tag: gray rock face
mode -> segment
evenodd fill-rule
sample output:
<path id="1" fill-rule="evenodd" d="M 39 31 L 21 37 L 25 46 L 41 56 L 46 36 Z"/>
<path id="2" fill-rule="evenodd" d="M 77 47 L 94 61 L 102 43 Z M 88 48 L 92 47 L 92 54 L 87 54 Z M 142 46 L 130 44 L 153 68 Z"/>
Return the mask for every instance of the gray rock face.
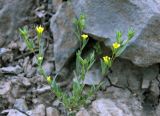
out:
<path id="1" fill-rule="evenodd" d="M 77 114 L 76 112 L 76 116 L 90 116 L 90 115 L 86 109 L 81 109 Z"/>
<path id="2" fill-rule="evenodd" d="M 125 111 L 122 110 L 124 109 L 119 108 L 116 104 L 115 102 L 110 99 L 101 99 L 94 101 L 92 104 L 92 106 L 95 111 L 96 112 L 97 112 L 99 116 L 127 116 L 125 115 L 129 116 L 133 116 L 134 115 L 126 110 L 130 110 L 126 107 L 128 106 L 122 105 L 125 106 Z"/>
<path id="3" fill-rule="evenodd" d="M 155 79 L 159 72 L 158 72 L 159 70 L 158 65 L 154 65 L 147 68 L 144 68 L 136 66 L 130 62 L 128 61 L 117 59 L 113 64 L 112 68 L 110 69 L 112 69 L 112 73 L 108 73 L 110 74 L 108 76 L 112 83 L 119 86 L 126 88 L 127 87 L 131 89 L 132 91 L 136 91 L 142 88 L 145 89 L 145 88 L 149 88 L 149 86 L 151 82 L 151 81 Z M 159 94 L 158 92 L 157 94 Z"/>
<path id="4" fill-rule="evenodd" d="M 22 113 L 17 110 L 13 109 L 10 109 L 2 111 L 2 114 L 5 113 L 3 114 L 8 113 L 7 116 L 26 116 L 26 115 Z"/>
<path id="5" fill-rule="evenodd" d="M 60 116 L 59 111 L 56 109 L 51 107 L 47 107 L 49 108 L 46 108 L 46 115 L 49 116 Z"/>
<path id="6" fill-rule="evenodd" d="M 0 95 L 4 95 L 8 93 L 9 91 L 10 93 L 11 87 L 11 83 L 9 82 L 4 83 L 0 82 Z"/>
<path id="7" fill-rule="evenodd" d="M 143 116 L 143 109 L 141 103 L 137 98 L 133 97 L 133 96 L 129 91 L 125 89 L 121 89 L 113 87 L 109 87 L 108 89 L 107 87 L 107 96 L 104 97 L 100 96 L 100 98 L 92 102 L 92 106 L 90 114 L 93 114 L 93 116 Z"/>
<path id="8" fill-rule="evenodd" d="M 9 52 L 10 52 L 10 50 L 5 48 L 0 48 L 0 57 Z"/>
<path id="9" fill-rule="evenodd" d="M 156 111 L 156 115 L 158 116 L 160 113 L 160 103 L 157 107 Z"/>
<path id="10" fill-rule="evenodd" d="M 53 11 L 56 12 L 59 6 L 61 5 L 62 1 L 63 0 L 52 0 Z"/>
<path id="11" fill-rule="evenodd" d="M 1 32 L 0 35 L 0 45 L 1 47 L 4 43 L 9 41 L 9 40 L 14 38 L 15 34 L 15 32 L 20 25 L 22 25 L 27 18 L 27 14 L 30 10 L 31 6 L 32 8 L 33 2 L 35 0 L 13 0 L 15 1 L 11 0 L 1 0 L 0 3 L 0 32 Z"/>
<path id="12" fill-rule="evenodd" d="M 90 70 L 90 71 L 87 72 L 85 76 L 84 82 L 82 83 L 89 85 L 97 85 L 102 81 L 103 77 L 101 73 L 101 69 L 99 68 L 100 66 L 99 67 L 94 65 Z"/>
<path id="13" fill-rule="evenodd" d="M 33 116 L 45 116 L 45 106 L 42 104 L 39 105 L 35 108 L 33 112 Z"/>
<path id="14" fill-rule="evenodd" d="M 5 67 L 0 68 L 0 73 L 1 73 L 8 74 L 6 73 L 13 74 L 18 74 L 22 72 L 24 70 L 18 65 L 14 66 L 16 67 L 11 66 Z"/>
<path id="15" fill-rule="evenodd" d="M 63 5 L 62 6 L 53 17 L 51 21 L 51 30 L 53 31 L 53 35 L 55 40 L 55 47 L 54 51 L 57 58 L 56 58 L 58 62 L 63 64 L 77 48 L 76 44 L 75 44 L 77 40 L 73 37 L 72 29 L 71 22 L 73 15 L 67 15 L 74 13 L 78 16 L 83 12 L 87 17 L 85 33 L 87 33 L 95 39 L 99 40 L 103 40 L 106 46 L 110 46 L 115 40 L 115 34 L 117 30 L 121 30 L 124 34 L 123 38 L 126 39 L 128 29 L 132 27 L 135 30 L 136 34 L 130 44 L 124 52 L 120 57 L 128 59 L 137 65 L 142 66 L 148 66 L 160 62 L 160 51 L 159 53 L 160 45 L 160 37 L 159 35 L 160 31 L 159 27 L 160 21 L 160 5 L 158 0 L 128 0 L 86 0 L 88 1 L 80 0 L 73 0 L 70 2 L 74 5 L 72 10 L 71 6 Z M 61 55 L 61 60 L 60 58 Z"/>
<path id="16" fill-rule="evenodd" d="M 159 34 L 160 30 L 158 25 L 160 24 L 160 5 L 158 1 L 159 0 L 145 0 L 147 1 L 139 0 L 107 0 L 87 0 L 89 1 L 85 2 L 82 0 L 73 0 L 74 11 L 75 11 L 78 16 L 82 11 L 87 17 L 87 27 L 85 31 L 87 33 L 98 39 L 98 40 L 103 39 L 105 42 L 106 46 L 108 46 L 115 41 L 115 36 L 116 30 L 120 30 L 126 34 L 127 34 L 127 30 L 131 27 L 135 30 L 136 34 L 133 41 L 132 40 L 131 45 L 129 45 L 127 49 L 121 57 L 125 58 L 130 60 L 136 64 L 142 66 L 147 66 L 155 63 L 160 62 L 159 55 L 160 57 L 160 51 L 159 53 L 160 45 Z M 126 38 L 125 36 L 122 38 Z"/>
<path id="17" fill-rule="evenodd" d="M 156 80 L 152 80 L 150 90 L 154 96 L 159 96 L 160 91 L 159 90 L 159 82 L 155 79 Z"/>
<path id="18" fill-rule="evenodd" d="M 16 99 L 14 106 L 16 108 L 17 108 L 22 111 L 27 111 L 28 109 L 28 107 L 24 99 Z"/>
<path id="19" fill-rule="evenodd" d="M 145 116 L 147 115 L 143 115 L 143 108 L 140 101 L 135 97 L 133 96 L 131 92 L 126 89 L 121 89 L 113 87 L 109 87 L 108 89 L 107 87 L 107 95 L 103 96 L 102 95 L 97 98 L 97 100 L 93 101 L 91 107 L 90 107 L 86 109 L 82 108 L 79 112 L 77 112 L 76 116 Z"/>
<path id="20" fill-rule="evenodd" d="M 73 20 L 74 16 L 75 16 L 71 5 L 66 3 L 64 3 L 59 6 L 58 10 L 55 15 L 54 14 L 51 20 L 51 23 L 50 27 L 54 37 L 54 51 L 56 67 L 56 70 L 58 70 L 62 67 L 75 51 L 76 48 L 78 48 L 78 39 L 75 38 L 73 26 Z"/>
<path id="21" fill-rule="evenodd" d="M 54 68 L 53 63 L 49 62 L 44 62 L 42 67 L 43 67 L 44 70 L 45 68 L 45 72 L 47 75 L 51 75 L 52 71 L 53 73 Z"/>

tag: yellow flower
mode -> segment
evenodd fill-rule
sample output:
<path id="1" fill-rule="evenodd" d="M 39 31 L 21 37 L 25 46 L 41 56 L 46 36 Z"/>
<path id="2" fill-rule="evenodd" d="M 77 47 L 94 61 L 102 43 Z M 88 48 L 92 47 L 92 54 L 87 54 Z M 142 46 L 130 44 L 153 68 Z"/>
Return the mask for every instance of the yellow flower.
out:
<path id="1" fill-rule="evenodd" d="M 47 78 L 47 82 L 50 83 L 52 82 L 51 76 L 48 76 Z"/>
<path id="2" fill-rule="evenodd" d="M 41 61 L 43 60 L 43 57 L 39 56 L 41 57 L 38 57 L 38 60 Z"/>
<path id="3" fill-rule="evenodd" d="M 114 43 L 113 44 L 113 48 L 116 49 L 120 47 L 120 44 L 116 42 Z"/>
<path id="4" fill-rule="evenodd" d="M 36 30 L 38 34 L 42 34 L 44 30 L 44 27 L 40 26 L 38 26 L 37 25 Z"/>
<path id="5" fill-rule="evenodd" d="M 103 59 L 104 63 L 106 63 L 108 65 L 110 62 L 111 58 L 108 56 L 104 56 Z"/>
<path id="6" fill-rule="evenodd" d="M 83 40 L 86 40 L 88 37 L 88 35 L 84 34 L 81 35 L 81 36 Z"/>

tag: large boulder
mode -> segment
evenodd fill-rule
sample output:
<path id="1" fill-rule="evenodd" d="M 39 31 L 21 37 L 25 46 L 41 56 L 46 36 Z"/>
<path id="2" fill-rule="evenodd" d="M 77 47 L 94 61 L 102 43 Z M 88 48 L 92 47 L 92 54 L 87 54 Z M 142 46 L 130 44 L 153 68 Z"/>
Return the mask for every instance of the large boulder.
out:
<path id="1" fill-rule="evenodd" d="M 15 33 L 18 27 L 24 23 L 24 21 L 26 21 L 28 14 L 31 10 L 32 5 L 33 7 L 33 1 L 35 0 L 0 0 L 0 47 L 4 44 L 9 42 L 12 39 L 14 39 L 16 34 Z"/>
<path id="2" fill-rule="evenodd" d="M 160 54 L 159 50 L 160 48 L 160 34 L 159 36 L 160 30 L 159 26 L 160 22 L 160 5 L 158 0 L 146 0 L 148 1 L 140 0 L 87 0 L 87 3 L 83 0 L 73 0 L 74 11 L 75 11 L 78 16 L 82 11 L 87 17 L 87 24 L 85 32 L 91 35 L 99 40 L 101 39 L 105 41 L 106 46 L 108 46 L 112 44 L 115 40 L 115 34 L 117 30 L 121 30 L 125 34 L 123 35 L 127 35 L 127 33 L 128 29 L 132 27 L 135 30 L 136 34 L 132 42 L 121 56 L 123 58 L 129 59 L 130 60 L 134 63 L 140 66 L 148 66 L 152 64 L 160 62 L 160 58 L 159 60 Z M 124 36 L 125 40 L 126 36 Z"/>
<path id="3" fill-rule="evenodd" d="M 121 30 L 124 34 L 123 38 L 126 39 L 128 29 L 132 27 L 135 30 L 136 34 L 130 44 L 124 52 L 120 57 L 123 58 L 128 59 L 137 65 L 142 66 L 148 66 L 160 62 L 160 51 L 159 53 L 160 45 L 160 30 L 159 26 L 160 22 L 160 2 L 157 0 L 145 0 L 147 1 L 139 0 L 86 0 L 88 1 L 80 0 L 72 0 L 71 3 L 66 4 L 59 8 L 57 12 L 53 17 L 51 21 L 51 30 L 54 31 L 53 35 L 56 42 L 57 40 L 59 41 L 58 45 L 55 41 L 55 57 L 58 57 L 55 63 L 62 62 L 66 62 L 72 52 L 76 50 L 78 44 L 74 44 L 78 41 L 74 37 L 72 30 L 73 30 L 73 26 L 66 26 L 71 25 L 74 13 L 78 16 L 83 12 L 87 17 L 85 33 L 87 33 L 95 39 L 99 40 L 103 40 L 106 46 L 110 46 L 115 40 L 115 34 L 117 30 Z M 62 54 L 65 59 L 58 59 Z M 68 14 L 73 14 L 73 15 L 66 15 Z M 62 18 L 62 13 L 64 15 Z M 64 49 L 63 51 L 62 53 L 62 49 Z M 72 3 L 72 8 L 71 6 Z M 61 26 L 61 31 L 60 29 Z"/>
<path id="4" fill-rule="evenodd" d="M 146 68 L 142 67 L 139 67 L 134 65 L 130 62 L 126 60 L 117 59 L 113 64 L 112 68 L 111 66 L 112 73 L 110 73 L 109 72 L 108 77 L 112 83 L 112 84 L 117 85 L 124 88 L 129 88 L 131 91 L 136 92 L 142 89 L 148 89 L 152 86 L 151 83 L 155 80 L 159 73 L 159 69 L 158 65 L 153 65 Z M 159 92 L 154 89 L 153 92 L 159 95 Z M 157 87 L 156 85 L 152 85 L 154 86 L 153 88 Z M 159 82 L 157 81 L 155 81 L 155 84 Z"/>
<path id="5" fill-rule="evenodd" d="M 75 16 L 74 12 L 72 8 L 72 5 L 67 3 L 62 3 L 58 8 L 58 10 L 55 15 L 54 14 L 51 20 L 51 25 L 50 25 L 54 38 L 54 50 L 56 70 L 58 71 L 59 70 L 64 66 L 66 62 L 72 55 L 78 47 L 78 39 L 75 38 L 74 33 L 73 19 Z"/>
<path id="6" fill-rule="evenodd" d="M 53 12 L 56 12 L 58 8 L 62 3 L 63 0 L 52 0 L 52 4 Z"/>

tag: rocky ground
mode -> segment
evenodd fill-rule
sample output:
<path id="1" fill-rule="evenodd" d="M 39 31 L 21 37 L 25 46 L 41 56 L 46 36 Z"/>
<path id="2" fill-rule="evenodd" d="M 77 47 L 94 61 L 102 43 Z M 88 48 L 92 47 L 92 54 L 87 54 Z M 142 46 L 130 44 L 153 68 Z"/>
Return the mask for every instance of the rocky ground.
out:
<path id="1" fill-rule="evenodd" d="M 45 44 L 45 58 L 43 63 L 43 67 L 48 75 L 52 75 L 54 77 L 57 71 L 62 68 L 58 76 L 60 78 L 58 82 L 61 87 L 67 90 L 70 88 L 75 60 L 73 55 L 78 47 L 77 42 L 74 37 L 72 31 L 73 30 L 71 21 L 74 16 L 73 10 L 70 6 L 72 3 L 60 0 L 26 0 L 17 0 L 13 1 L 7 0 L 2 0 L 2 3 L 0 0 L 0 31 L 2 32 L 0 35 L 0 116 L 66 116 L 66 112 L 62 104 L 50 90 L 50 86 L 45 81 L 38 73 L 36 66 L 36 62 L 35 55 L 29 52 L 26 48 L 26 46 L 19 35 L 16 27 L 26 26 L 30 28 L 29 32 L 32 38 L 35 38 L 34 26 L 41 24 L 45 27 L 45 31 L 43 37 Z M 100 77 L 100 68 L 97 63 L 86 75 L 85 82 L 88 85 L 95 85 L 102 81 L 105 82 L 96 94 L 88 106 L 84 107 L 77 111 L 76 116 L 160 116 L 160 105 L 159 101 L 160 97 L 160 69 L 157 56 L 154 58 L 153 63 L 150 57 L 156 56 L 157 50 L 154 45 L 158 46 L 155 43 L 156 39 L 151 47 L 146 49 L 142 46 L 143 49 L 148 50 L 153 50 L 152 54 L 150 54 L 147 61 L 141 59 L 142 56 L 148 53 L 141 54 L 132 50 L 135 46 L 137 50 L 140 45 L 137 45 L 139 41 L 133 48 L 128 49 L 134 53 L 128 55 L 128 51 L 121 57 L 126 59 L 118 58 L 115 62 L 107 78 Z M 96 40 L 91 40 L 90 43 L 94 44 L 98 37 L 101 41 L 105 36 L 101 36 L 103 32 L 96 32 L 91 29 L 96 29 L 97 25 L 88 24 L 94 28 L 88 27 L 91 28 L 85 31 L 89 33 L 90 38 Z M 82 0 L 78 0 L 76 6 L 81 3 L 83 4 Z M 157 18 L 151 17 L 152 24 Z M 86 9 L 86 10 L 90 17 L 90 9 Z M 141 32 L 142 28 L 134 27 Z M 94 0 L 96 5 L 100 2 Z M 97 22 L 94 19 L 91 23 Z M 143 41 L 150 41 L 143 38 Z M 88 0 L 87 4 L 89 4 L 91 0 Z M 142 27 L 148 29 L 146 25 Z M 151 18 L 146 16 L 148 19 L 146 22 Z M 99 9 L 98 5 L 95 9 Z M 138 67 L 142 65 L 146 67 Z M 135 57 L 132 56 L 135 52 Z M 82 5 L 85 9 L 86 6 Z M 75 1 L 72 1 L 75 5 Z M 79 10 L 77 6 L 77 12 Z M 107 7 L 108 10 L 111 7 Z M 109 0 L 110 3 L 114 4 Z M 144 6 L 146 10 L 145 4 Z"/>

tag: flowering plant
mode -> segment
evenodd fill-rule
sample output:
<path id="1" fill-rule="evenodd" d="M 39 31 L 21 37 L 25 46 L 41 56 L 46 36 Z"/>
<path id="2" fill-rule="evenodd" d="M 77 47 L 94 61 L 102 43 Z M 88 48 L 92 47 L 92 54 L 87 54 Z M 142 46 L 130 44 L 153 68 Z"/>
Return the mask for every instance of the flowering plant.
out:
<path id="1" fill-rule="evenodd" d="M 101 44 L 96 43 L 95 47 L 94 45 L 95 50 L 85 58 L 83 57 L 82 56 L 83 51 L 88 42 L 89 38 L 89 36 L 88 35 L 83 33 L 83 31 L 85 27 L 85 16 L 81 14 L 79 18 L 74 20 L 75 28 L 75 34 L 78 39 L 80 44 L 80 48 L 79 49 L 76 53 L 76 64 L 74 73 L 75 77 L 72 84 L 72 89 L 70 93 L 69 94 L 61 90 L 59 86 L 56 81 L 56 78 L 52 78 L 51 75 L 47 75 L 44 70 L 42 66 L 42 65 L 44 58 L 44 54 L 43 45 L 41 41 L 44 30 L 44 26 L 37 26 L 35 29 L 37 33 L 38 49 L 39 50 L 38 55 L 36 55 L 37 62 L 39 73 L 43 76 L 46 81 L 51 86 L 51 90 L 62 103 L 69 113 L 68 115 L 70 115 L 70 113 L 74 112 L 74 110 L 78 109 L 88 103 L 87 100 L 89 97 L 93 96 L 95 92 L 100 86 L 96 87 L 94 86 L 90 87 L 86 94 L 85 92 L 84 94 L 84 88 L 85 86 L 84 81 L 86 73 L 87 73 L 95 62 L 95 53 L 99 55 L 103 52 L 102 51 L 100 45 Z M 134 31 L 129 29 L 128 34 L 128 39 L 124 41 L 123 39 L 122 41 L 122 34 L 119 30 L 116 34 L 117 34 L 116 38 L 116 42 L 113 43 L 111 47 L 112 52 L 112 56 L 106 56 L 102 57 L 101 62 L 102 73 L 104 76 L 108 73 L 108 69 L 112 66 L 114 59 L 120 55 L 125 50 L 128 43 L 132 38 L 134 35 Z M 26 44 L 28 49 L 33 53 L 36 54 L 35 49 L 35 44 L 32 39 L 29 38 L 28 29 L 26 28 L 20 28 L 19 31 L 23 39 Z"/>
<path id="2" fill-rule="evenodd" d="M 113 43 L 111 47 L 112 52 L 111 57 L 107 56 L 104 56 L 102 60 L 101 58 L 101 64 L 102 74 L 105 76 L 108 72 L 109 68 L 112 66 L 113 62 L 114 61 L 116 57 L 120 56 L 126 48 L 127 46 L 127 45 L 133 37 L 135 33 L 133 29 L 129 29 L 128 34 L 128 36 L 127 40 L 122 40 L 122 32 L 118 31 L 116 34 L 116 42 Z"/>

